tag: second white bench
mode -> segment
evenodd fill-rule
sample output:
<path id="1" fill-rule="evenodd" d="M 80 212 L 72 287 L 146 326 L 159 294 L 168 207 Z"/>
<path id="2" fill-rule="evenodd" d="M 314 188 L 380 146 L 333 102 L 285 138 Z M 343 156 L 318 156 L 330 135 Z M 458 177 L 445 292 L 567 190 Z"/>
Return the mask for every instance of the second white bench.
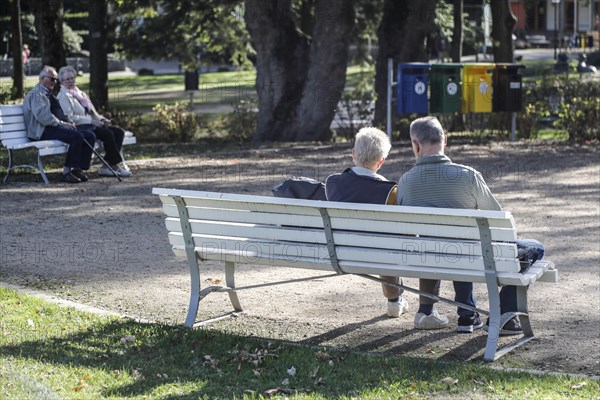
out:
<path id="1" fill-rule="evenodd" d="M 20 103 L 16 105 L 0 105 L 0 139 L 2 146 L 6 148 L 8 152 L 8 163 L 7 172 L 2 183 L 6 183 L 11 172 L 17 168 L 30 168 L 39 171 L 44 182 L 48 185 L 49 181 L 43 167 L 42 157 L 50 155 L 63 154 L 68 151 L 68 145 L 61 141 L 57 140 L 44 140 L 36 141 L 28 138 L 24 122 L 23 107 Z M 37 162 L 34 164 L 25 164 L 15 165 L 14 158 L 14 152 L 22 149 L 33 149 L 37 150 Z M 134 144 L 138 141 L 132 132 L 126 130 L 123 145 L 129 145 Z M 102 148 L 102 142 L 96 141 L 96 148 Z"/>

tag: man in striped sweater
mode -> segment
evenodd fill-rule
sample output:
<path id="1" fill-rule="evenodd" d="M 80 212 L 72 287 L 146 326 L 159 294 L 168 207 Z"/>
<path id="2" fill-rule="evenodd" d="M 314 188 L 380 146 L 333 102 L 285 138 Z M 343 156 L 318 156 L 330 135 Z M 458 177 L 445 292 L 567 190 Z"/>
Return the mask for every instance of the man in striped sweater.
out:
<path id="1" fill-rule="evenodd" d="M 398 187 L 397 204 L 408 206 L 494 210 L 501 211 L 501 207 L 486 184 L 481 174 L 476 170 L 470 167 L 453 163 L 444 153 L 447 142 L 447 138 L 439 121 L 433 115 L 413 121 L 410 127 L 410 133 L 413 152 L 416 158 L 416 165 L 401 177 Z M 415 328 L 420 329 L 440 329 L 448 325 L 448 319 L 434 309 L 434 301 L 421 295 L 419 309 L 415 317 Z M 517 240 L 519 258 L 524 269 L 544 256 L 544 248 L 542 244 L 534 240 Z M 458 308 L 458 322 L 457 331 L 468 333 L 481 328 L 483 324 L 478 313 L 462 308 Z M 472 282 L 453 282 L 455 291 L 455 300 L 461 303 L 475 306 Z M 504 286 L 500 293 L 501 313 L 516 311 L 516 286 Z M 514 317 L 501 329 L 501 335 L 511 335 L 523 333 L 518 317 Z M 419 281 L 421 290 L 435 295 L 439 293 L 440 281 L 423 279 Z"/>

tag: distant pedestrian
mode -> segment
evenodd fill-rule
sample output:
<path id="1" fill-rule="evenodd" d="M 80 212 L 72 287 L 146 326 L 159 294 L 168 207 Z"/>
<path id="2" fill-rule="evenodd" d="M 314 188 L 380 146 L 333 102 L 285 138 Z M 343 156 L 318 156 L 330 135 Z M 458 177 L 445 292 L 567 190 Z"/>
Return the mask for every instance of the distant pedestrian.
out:
<path id="1" fill-rule="evenodd" d="M 30 56 L 31 52 L 30 52 L 28 44 L 24 44 L 23 47 L 22 53 L 22 57 L 23 65 L 27 65 L 29 56 Z"/>

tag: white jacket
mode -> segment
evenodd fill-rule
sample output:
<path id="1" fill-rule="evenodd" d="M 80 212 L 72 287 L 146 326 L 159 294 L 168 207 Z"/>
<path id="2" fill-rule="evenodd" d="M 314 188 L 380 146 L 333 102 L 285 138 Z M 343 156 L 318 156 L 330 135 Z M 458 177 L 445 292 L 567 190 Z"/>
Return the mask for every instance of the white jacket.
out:
<path id="1" fill-rule="evenodd" d="M 81 104 L 74 96 L 70 89 L 61 86 L 59 94 L 57 96 L 64 113 L 77 125 L 92 124 L 92 120 L 96 120 L 100 121 L 106 118 L 99 114 L 91 103 L 91 107 L 90 114 L 86 113 L 85 109 Z"/>

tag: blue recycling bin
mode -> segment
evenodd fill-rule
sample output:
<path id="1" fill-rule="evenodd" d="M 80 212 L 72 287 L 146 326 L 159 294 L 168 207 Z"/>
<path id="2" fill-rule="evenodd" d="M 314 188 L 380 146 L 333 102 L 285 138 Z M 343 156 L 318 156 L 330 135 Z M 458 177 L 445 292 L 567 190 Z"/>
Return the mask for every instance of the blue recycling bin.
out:
<path id="1" fill-rule="evenodd" d="M 430 64 L 426 63 L 405 63 L 398 64 L 397 75 L 397 113 L 401 114 L 420 113 L 428 113 L 428 80 Z"/>

